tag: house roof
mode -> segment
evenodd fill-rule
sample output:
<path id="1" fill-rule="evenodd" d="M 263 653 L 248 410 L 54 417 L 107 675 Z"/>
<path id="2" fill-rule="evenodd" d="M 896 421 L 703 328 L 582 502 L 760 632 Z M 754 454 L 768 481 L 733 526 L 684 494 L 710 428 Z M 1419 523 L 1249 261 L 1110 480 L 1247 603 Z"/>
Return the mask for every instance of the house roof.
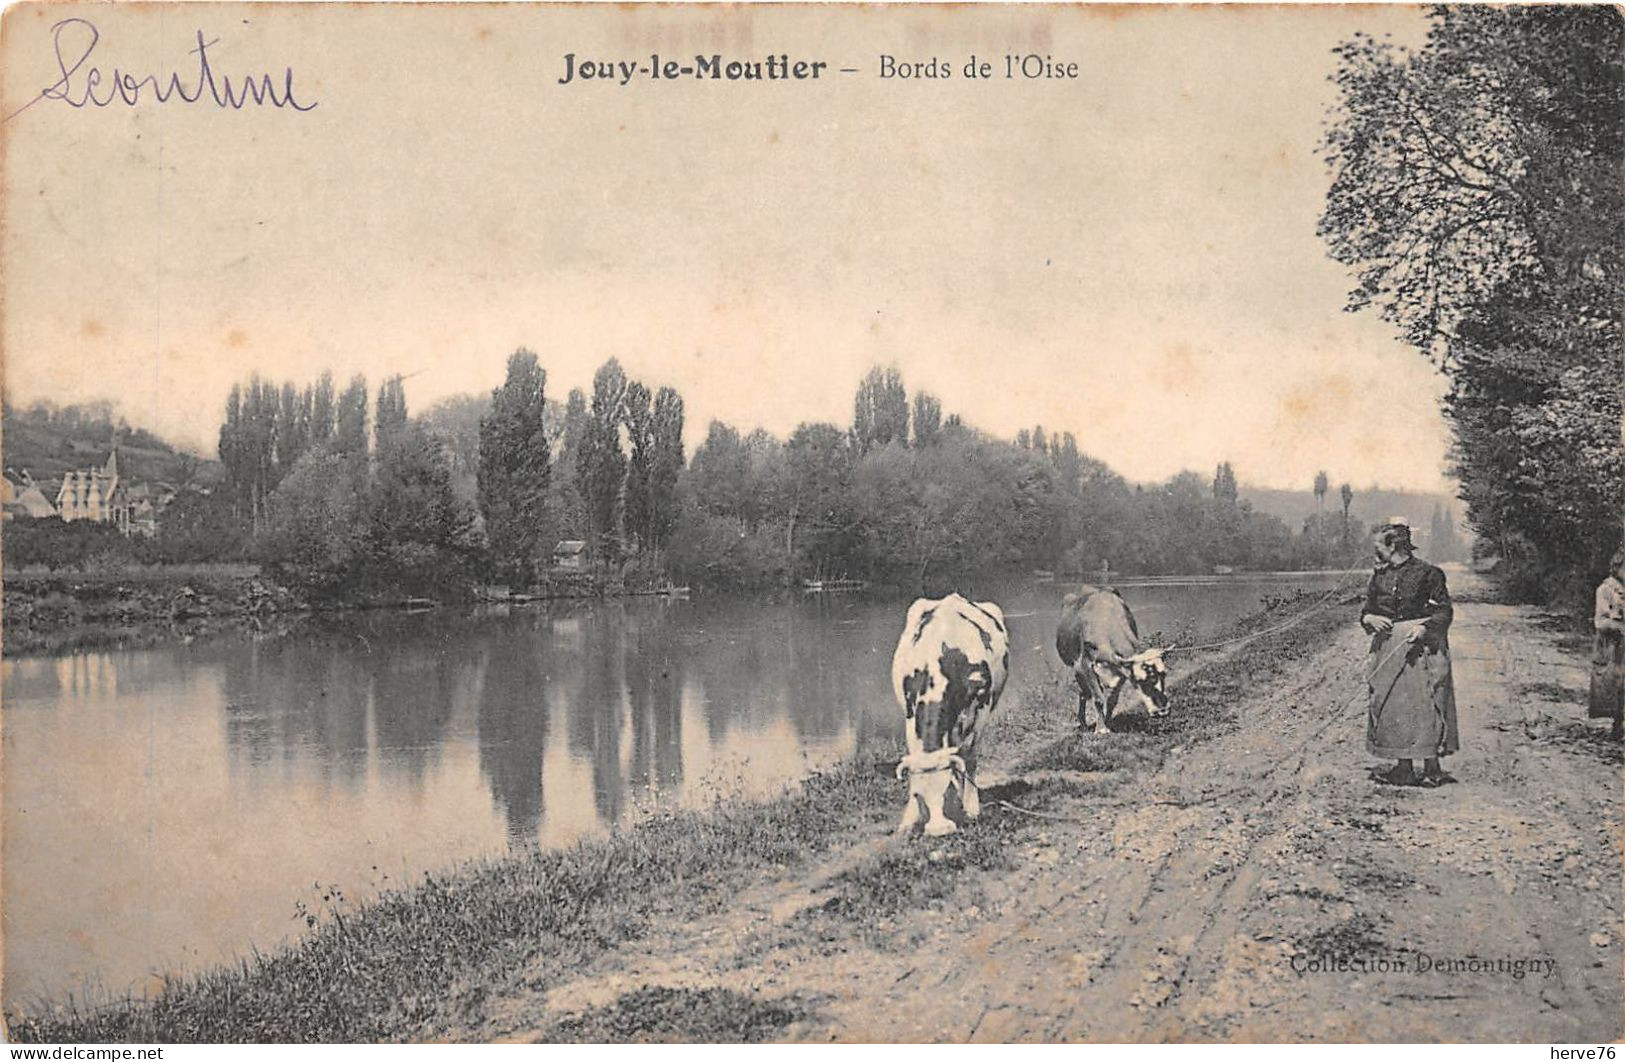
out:
<path id="1" fill-rule="evenodd" d="M 35 518 L 55 515 L 57 511 L 44 494 L 37 486 L 31 484 L 19 491 L 11 501 L 7 502 L 6 507 L 14 512 L 20 512 Z"/>
<path id="2" fill-rule="evenodd" d="M 586 552 L 586 542 L 579 540 L 565 540 L 558 543 L 553 552 L 557 555 L 571 555 Z"/>

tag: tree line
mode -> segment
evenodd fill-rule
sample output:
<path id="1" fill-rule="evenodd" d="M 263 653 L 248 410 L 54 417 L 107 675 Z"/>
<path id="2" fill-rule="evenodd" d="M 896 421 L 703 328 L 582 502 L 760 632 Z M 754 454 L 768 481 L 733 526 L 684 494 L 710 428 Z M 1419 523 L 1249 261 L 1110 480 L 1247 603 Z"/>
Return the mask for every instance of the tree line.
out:
<path id="1" fill-rule="evenodd" d="M 508 358 L 505 380 L 485 401 L 461 397 L 439 403 L 424 417 L 409 416 L 402 376 L 385 378 L 369 404 L 368 382 L 359 375 L 337 392 L 329 372 L 305 387 L 253 377 L 229 392 L 218 444 L 226 482 L 216 506 L 272 577 L 318 597 L 454 596 L 481 579 L 530 585 L 544 577 L 559 537 L 581 536 L 600 568 L 618 568 L 631 557 L 658 568 L 661 547 L 676 525 L 677 481 L 683 470 L 683 402 L 677 392 L 629 379 L 613 358 L 596 372 L 590 397 L 574 389 L 561 409 L 546 396 L 546 373 L 535 353 L 522 348 Z"/>
<path id="2" fill-rule="evenodd" d="M 590 388 L 553 400 L 537 354 L 522 348 L 509 357 L 503 384 L 483 396 L 452 396 L 413 417 L 400 375 L 386 378 L 374 393 L 359 375 L 338 390 L 329 372 L 306 385 L 251 377 L 228 393 L 219 435 L 222 482 L 215 491 L 184 490 L 162 515 L 158 542 L 130 547 L 168 560 L 258 559 L 269 576 L 321 600 L 457 596 L 482 580 L 526 588 L 548 579 L 560 540 L 584 541 L 592 571 L 601 579 L 681 582 L 711 588 L 762 588 L 822 577 L 862 578 L 915 590 L 943 590 L 969 578 L 1044 569 L 1075 575 L 1208 572 L 1214 569 L 1297 569 L 1361 563 L 1367 551 L 1364 527 L 1350 517 L 1351 488 L 1343 485 L 1341 515 L 1325 513 L 1326 475 L 1316 482 L 1317 509 L 1295 530 L 1240 498 L 1233 467 L 1221 462 L 1210 477 L 1187 471 L 1157 485 L 1135 485 L 1080 449 L 1073 434 L 1032 427 L 1006 441 L 974 428 L 924 389 L 910 393 L 896 368 L 876 367 L 857 385 L 851 423 L 804 422 L 785 438 L 713 420 L 690 461 L 684 452 L 684 401 L 677 391 L 631 379 L 613 358 L 597 369 Z M 29 554 L 68 544 L 66 537 L 12 535 Z M 75 550 L 111 550 L 108 536 L 76 536 Z"/>
<path id="3" fill-rule="evenodd" d="M 710 585 L 767 586 L 820 577 L 862 578 L 924 590 L 944 589 L 967 577 L 1040 569 L 1087 575 L 1100 572 L 1167 574 L 1234 569 L 1289 569 L 1357 563 L 1367 552 L 1363 529 L 1345 514 L 1340 529 L 1309 519 L 1300 533 L 1239 499 L 1233 468 L 1221 463 L 1210 480 L 1188 471 L 1154 487 L 1132 485 L 1102 462 L 1081 452 L 1072 433 L 1023 428 L 1013 440 L 1000 440 L 967 424 L 926 390 L 910 395 L 895 368 L 875 368 L 856 389 L 851 426 L 805 422 L 783 440 L 759 429 L 745 434 L 723 422 L 712 422 L 680 485 L 682 510 L 667 557 L 676 578 Z"/>
<path id="4" fill-rule="evenodd" d="M 1625 123 L 1625 22 L 1616 7 L 1486 7 L 1466 5 L 1433 8 L 1426 43 L 1413 50 L 1361 35 L 1337 48 L 1339 100 L 1322 146 L 1332 179 L 1319 229 L 1333 257 L 1356 271 L 1349 310 L 1375 309 L 1450 380 L 1444 410 L 1453 430 L 1455 473 L 1481 546 L 1499 555 L 1512 587 L 1528 599 L 1584 603 L 1620 540 L 1625 461 L 1622 457 L 1621 233 L 1625 231 Z"/>

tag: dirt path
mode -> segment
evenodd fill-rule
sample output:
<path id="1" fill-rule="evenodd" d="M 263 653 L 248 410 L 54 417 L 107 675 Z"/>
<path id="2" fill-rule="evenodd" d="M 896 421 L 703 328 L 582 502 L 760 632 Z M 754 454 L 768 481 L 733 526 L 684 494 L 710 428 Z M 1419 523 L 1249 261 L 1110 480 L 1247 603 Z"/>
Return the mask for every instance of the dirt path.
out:
<path id="1" fill-rule="evenodd" d="M 1003 870 L 971 871 L 964 885 L 874 925 L 841 927 L 814 915 L 840 873 L 884 857 L 898 845 L 870 834 L 816 875 L 747 888 L 724 915 L 608 956 L 583 978 L 494 1007 L 478 1038 L 536 1039 L 562 1015 L 589 1013 L 647 986 L 728 990 L 752 999 L 800 1001 L 805 1016 L 782 1030 L 789 1039 L 859 1041 L 1455 1040 L 1614 1041 L 1621 1035 L 1621 759 L 1603 724 L 1584 721 L 1584 660 L 1570 638 L 1544 629 L 1533 611 L 1479 602 L 1472 579 L 1456 575 L 1460 603 L 1452 636 L 1464 749 L 1445 764 L 1459 781 L 1434 791 L 1375 786 L 1363 745 L 1362 636 L 1352 624 L 1286 676 L 1248 691 L 1239 727 L 1179 749 L 1105 802 L 1079 795 L 1045 808 L 1059 819 L 1024 823 Z"/>

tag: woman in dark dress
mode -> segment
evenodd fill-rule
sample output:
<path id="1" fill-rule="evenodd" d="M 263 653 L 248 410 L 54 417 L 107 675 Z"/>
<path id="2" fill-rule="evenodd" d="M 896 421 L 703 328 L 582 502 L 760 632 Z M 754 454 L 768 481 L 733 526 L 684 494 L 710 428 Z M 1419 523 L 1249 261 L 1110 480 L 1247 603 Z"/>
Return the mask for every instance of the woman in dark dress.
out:
<path id="1" fill-rule="evenodd" d="M 1367 661 L 1368 697 L 1367 750 L 1375 756 L 1397 760 L 1396 766 L 1378 777 L 1388 784 L 1436 787 L 1444 778 L 1439 759 L 1460 749 L 1447 631 L 1454 615 L 1443 571 L 1414 556 L 1409 525 L 1396 521 L 1380 527 L 1373 541 L 1377 564 L 1369 585 L 1360 623 L 1373 636 Z M 1416 774 L 1414 760 L 1424 760 L 1423 773 Z"/>

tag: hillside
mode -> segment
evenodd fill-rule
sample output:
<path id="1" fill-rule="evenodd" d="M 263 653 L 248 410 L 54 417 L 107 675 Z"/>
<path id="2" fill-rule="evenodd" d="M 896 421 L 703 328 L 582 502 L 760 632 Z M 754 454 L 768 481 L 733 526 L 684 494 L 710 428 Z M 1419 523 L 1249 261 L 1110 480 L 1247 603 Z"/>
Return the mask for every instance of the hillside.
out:
<path id="1" fill-rule="evenodd" d="M 1419 535 L 1428 529 L 1435 505 L 1443 507 L 1446 513 L 1454 515 L 1459 525 L 1462 505 L 1454 498 L 1446 494 L 1367 487 L 1355 489 L 1350 507 L 1350 518 L 1368 526 L 1397 515 L 1407 517 Z M 1312 490 L 1288 490 L 1241 485 L 1238 489 L 1239 498 L 1251 503 L 1257 511 L 1276 516 L 1294 530 L 1301 528 L 1304 520 L 1316 512 L 1316 500 Z M 1335 483 L 1325 499 L 1325 509 L 1329 516 L 1341 516 L 1341 503 Z"/>
<path id="2" fill-rule="evenodd" d="M 26 409 L 5 408 L 0 417 L 0 460 L 8 471 L 18 474 L 25 470 L 39 483 L 58 483 L 66 472 L 104 464 L 115 440 L 119 448 L 121 474 L 129 481 L 203 485 L 218 481 L 222 473 L 218 461 L 180 452 L 151 433 L 115 418 L 108 405 L 55 407 L 40 403 Z"/>

